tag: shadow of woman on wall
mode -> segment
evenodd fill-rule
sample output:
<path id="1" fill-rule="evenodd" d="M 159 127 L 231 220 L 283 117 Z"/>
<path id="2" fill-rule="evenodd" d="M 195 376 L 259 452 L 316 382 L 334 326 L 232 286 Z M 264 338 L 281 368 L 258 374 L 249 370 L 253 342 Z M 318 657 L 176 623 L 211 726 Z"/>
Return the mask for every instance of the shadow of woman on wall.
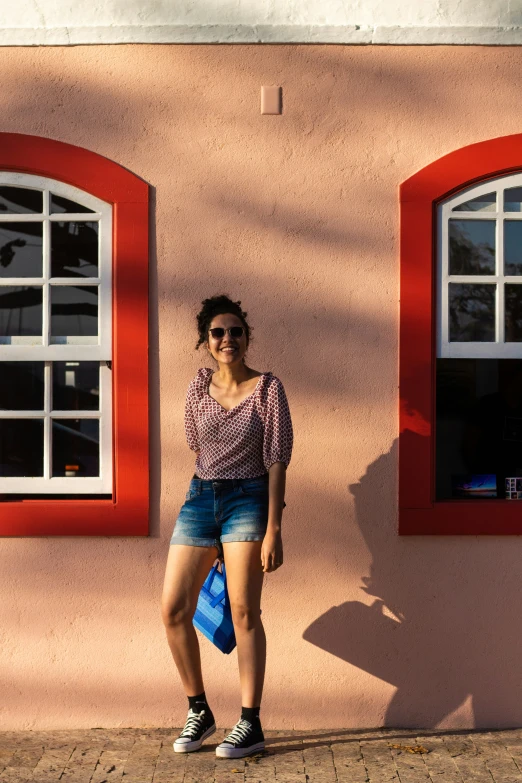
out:
<path id="1" fill-rule="evenodd" d="M 372 604 L 350 601 L 332 607 L 306 629 L 302 638 L 397 688 L 386 710 L 384 725 L 392 727 L 435 728 L 471 696 L 475 727 L 509 727 L 522 725 L 522 668 L 519 663 L 522 646 L 522 615 L 520 597 L 522 588 L 521 543 L 512 537 L 476 536 L 417 536 L 401 537 L 397 535 L 397 441 L 388 452 L 370 465 L 360 482 L 349 486 L 355 501 L 357 520 L 373 559 L 369 575 L 362 577 L 364 591 L 375 598 Z M 417 438 L 422 436 L 408 432 L 406 437 Z"/>

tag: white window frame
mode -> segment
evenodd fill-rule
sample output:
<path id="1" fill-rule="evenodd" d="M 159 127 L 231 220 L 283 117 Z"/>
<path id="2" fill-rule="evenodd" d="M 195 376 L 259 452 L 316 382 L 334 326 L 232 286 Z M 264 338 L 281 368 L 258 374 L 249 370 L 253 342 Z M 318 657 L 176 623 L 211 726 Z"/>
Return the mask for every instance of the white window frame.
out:
<path id="1" fill-rule="evenodd" d="M 522 342 L 505 342 L 505 329 L 504 284 L 511 283 L 522 284 L 522 275 L 504 275 L 504 220 L 522 220 L 522 212 L 504 212 L 504 200 L 503 193 L 506 188 L 522 187 L 522 172 L 486 181 L 479 185 L 473 186 L 442 202 L 438 207 L 438 220 L 437 243 L 438 247 L 437 280 L 437 358 L 522 358 Z M 448 291 L 450 283 L 487 283 L 496 285 L 495 308 L 495 341 L 485 342 L 458 342 L 449 340 L 449 320 Z M 495 275 L 449 275 L 449 223 L 450 219 L 462 220 L 466 219 L 495 221 Z M 453 212 L 454 207 L 492 192 L 496 192 L 496 209 L 489 211 L 465 211 Z"/>
<path id="2" fill-rule="evenodd" d="M 43 260 L 42 278 L 0 278 L 0 286 L 43 286 L 42 312 L 43 318 L 42 338 L 24 336 L 0 339 L 0 368 L 2 361 L 36 361 L 44 363 L 44 403 L 42 411 L 0 411 L 0 419 L 44 419 L 44 475 L 40 477 L 0 477 L 0 492 L 7 494 L 61 494 L 66 495 L 89 494 L 112 494 L 113 471 L 112 432 L 112 206 L 77 188 L 49 178 L 26 174 L 0 171 L 0 186 L 13 186 L 43 191 L 43 212 L 39 214 L 32 213 L 14 214 L 0 213 L 0 222 L 43 222 L 42 244 Z M 98 287 L 98 337 L 84 337 L 50 338 L 50 285 L 72 285 L 79 282 L 77 278 L 51 278 L 51 266 L 50 227 L 52 222 L 98 222 L 98 277 L 81 278 L 81 286 L 93 285 Z M 52 448 L 52 421 L 54 419 L 99 419 L 99 456 L 100 468 L 99 477 L 52 477 L 51 472 Z M 100 381 L 99 410 L 76 410 L 60 411 L 51 409 L 52 361 L 94 361 L 100 363 Z M 49 214 L 50 192 L 88 207 L 93 212 Z"/>

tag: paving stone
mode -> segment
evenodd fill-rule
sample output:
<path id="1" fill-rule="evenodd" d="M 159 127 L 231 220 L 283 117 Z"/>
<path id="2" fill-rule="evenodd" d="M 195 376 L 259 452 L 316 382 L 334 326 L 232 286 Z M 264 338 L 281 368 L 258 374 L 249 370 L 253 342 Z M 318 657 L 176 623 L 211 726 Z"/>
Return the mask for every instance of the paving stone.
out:
<path id="1" fill-rule="evenodd" d="M 62 774 L 67 763 L 73 754 L 74 747 L 68 746 L 60 746 L 56 748 L 46 748 L 44 752 L 33 771 L 33 779 L 39 783 L 49 783 L 60 780 Z"/>
<path id="2" fill-rule="evenodd" d="M 64 731 L 0 732 L 0 783 L 113 783 L 272 783 L 427 783 L 522 783 L 522 729 L 494 731 L 452 732 L 432 730 L 375 729 L 357 730 L 265 731 L 266 751 L 241 759 L 217 759 L 214 747 L 222 740 L 221 731 L 197 753 L 179 755 L 173 751 L 172 744 L 180 729 L 125 728 Z M 422 745 L 429 753 L 408 753 L 406 746 Z"/>
<path id="3" fill-rule="evenodd" d="M 425 748 L 430 752 L 425 758 L 425 762 L 431 776 L 432 780 L 440 781 L 440 783 L 462 783 L 462 777 L 442 738 L 441 737 L 427 736 L 422 735 L 417 738 L 417 743 Z"/>
<path id="4" fill-rule="evenodd" d="M 100 755 L 92 777 L 90 783 L 108 783 L 114 780 L 121 780 L 129 752 L 125 749 L 104 749 Z"/>
<path id="5" fill-rule="evenodd" d="M 333 754 L 328 744 L 310 748 L 305 745 L 303 749 L 305 772 L 310 780 L 319 783 L 336 783 L 337 778 L 334 765 Z"/>
<path id="6" fill-rule="evenodd" d="M 125 783 L 152 783 L 157 761 L 161 746 L 161 740 L 155 739 L 153 735 L 151 736 L 144 735 L 143 738 L 137 738 L 128 756 L 124 766 L 123 777 Z"/>
<path id="7" fill-rule="evenodd" d="M 214 772 L 216 765 L 216 761 L 220 761 L 215 754 L 215 745 L 213 742 L 211 746 L 204 746 L 196 753 L 188 753 L 187 755 L 185 775 L 183 779 L 183 783 L 214 783 Z M 230 765 L 230 760 L 226 759 L 223 762 Z"/>
<path id="8" fill-rule="evenodd" d="M 183 783 L 185 773 L 187 758 L 188 754 L 174 752 L 172 744 L 176 736 L 174 733 L 171 739 L 163 741 L 159 754 L 153 778 L 153 783 Z"/>
<path id="9" fill-rule="evenodd" d="M 77 745 L 64 770 L 60 778 L 61 783 L 90 783 L 99 759 L 102 748 L 100 746 L 96 747 L 87 747 L 83 744 Z"/>
<path id="10" fill-rule="evenodd" d="M 0 748 L 0 773 L 6 768 L 13 757 L 16 749 L 15 747 L 11 748 L 3 748 L 5 749 Z"/>

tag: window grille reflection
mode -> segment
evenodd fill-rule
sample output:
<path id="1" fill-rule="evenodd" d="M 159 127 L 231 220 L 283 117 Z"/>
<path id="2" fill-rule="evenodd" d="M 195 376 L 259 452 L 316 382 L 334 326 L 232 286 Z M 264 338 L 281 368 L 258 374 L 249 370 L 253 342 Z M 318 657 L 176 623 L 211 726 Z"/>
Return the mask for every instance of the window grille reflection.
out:
<path id="1" fill-rule="evenodd" d="M 51 333 L 52 337 L 67 336 L 96 336 L 98 332 L 98 288 L 94 286 L 59 286 L 55 285 L 50 287 L 51 295 Z"/>
<path id="2" fill-rule="evenodd" d="M 69 361 L 65 362 L 53 362 L 53 376 L 52 403 L 53 409 L 61 411 L 70 410 L 99 410 L 99 384 L 100 366 L 98 362 L 80 361 L 82 362 Z"/>
<path id="3" fill-rule="evenodd" d="M 495 298 L 496 286 L 491 284 L 449 284 L 449 311 L 450 341 L 471 342 L 486 342 L 495 340 Z"/>
<path id="4" fill-rule="evenodd" d="M 34 213 L 41 214 L 43 211 L 43 193 L 37 190 L 8 186 L 0 186 L 0 214 L 23 214 Z"/>
<path id="5" fill-rule="evenodd" d="M 0 286 L 0 337 L 33 336 L 42 335 L 42 287 L 35 287 Z"/>
<path id="6" fill-rule="evenodd" d="M 50 196 L 50 214 L 65 213 L 91 213 L 94 211 L 79 203 L 61 196 L 51 193 Z"/>
<path id="7" fill-rule="evenodd" d="M 450 275 L 495 274 L 495 222 L 488 220 L 449 220 L 449 250 L 450 254 L 449 265 Z"/>
<path id="8" fill-rule="evenodd" d="M 43 268 L 42 251 L 42 223 L 22 222 L 0 222 L 0 277 L 6 278 L 23 277 L 41 277 Z"/>
<path id="9" fill-rule="evenodd" d="M 52 475 L 58 477 L 99 477 L 99 419 L 53 419 L 52 426 Z"/>
<path id="10" fill-rule="evenodd" d="M 51 227 L 51 276 L 56 277 L 98 277 L 98 222 L 87 222 L 83 223 L 71 221 L 69 222 L 52 222 Z"/>

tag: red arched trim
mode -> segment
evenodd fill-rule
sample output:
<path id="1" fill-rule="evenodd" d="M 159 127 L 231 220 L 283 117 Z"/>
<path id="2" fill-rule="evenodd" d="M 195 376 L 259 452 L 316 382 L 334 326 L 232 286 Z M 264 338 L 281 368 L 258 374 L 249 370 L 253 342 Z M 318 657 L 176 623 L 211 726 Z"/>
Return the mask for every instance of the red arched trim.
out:
<path id="1" fill-rule="evenodd" d="M 400 189 L 401 217 L 400 327 L 399 498 L 399 534 L 522 534 L 522 504 L 503 500 L 435 502 L 434 497 L 435 310 L 436 294 L 435 285 L 436 257 L 435 253 L 436 205 L 442 199 L 475 183 L 522 170 L 522 133 L 477 143 L 453 152 L 432 163 L 404 182 Z"/>
<path id="2" fill-rule="evenodd" d="M 75 186 L 113 205 L 113 407 L 114 483 L 112 500 L 38 500 L 2 501 L 0 496 L 0 536 L 55 535 L 148 535 L 149 505 L 148 348 L 148 184 L 123 167 L 98 154 L 69 144 L 30 135 L 0 133 L 0 169 L 44 176 Z"/>

